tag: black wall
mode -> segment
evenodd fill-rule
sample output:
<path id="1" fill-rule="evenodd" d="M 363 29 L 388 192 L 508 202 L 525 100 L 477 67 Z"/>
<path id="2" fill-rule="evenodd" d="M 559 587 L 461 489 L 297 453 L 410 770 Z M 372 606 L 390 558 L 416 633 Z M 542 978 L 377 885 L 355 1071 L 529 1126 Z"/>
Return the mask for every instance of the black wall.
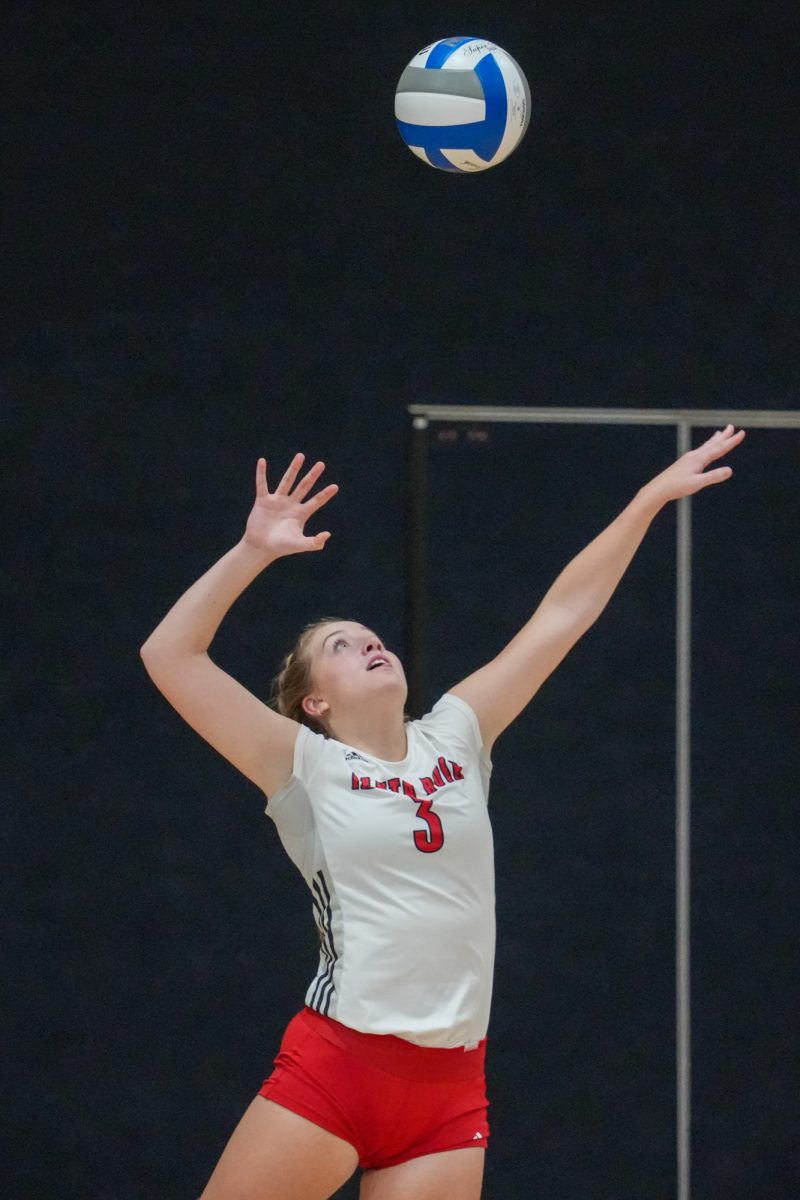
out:
<path id="1" fill-rule="evenodd" d="M 240 536 L 259 453 L 280 464 L 298 447 L 325 459 L 342 492 L 329 510 L 334 537 L 323 555 L 281 562 L 242 599 L 218 638 L 219 660 L 260 695 L 301 622 L 325 611 L 354 613 L 403 647 L 407 404 L 420 402 L 796 409 L 798 357 L 796 180 L 800 14 L 794 3 L 609 3 L 323 5 L 279 12 L 260 4 L 106 7 L 35 3 L 14 6 L 3 48 L 9 85 L 2 258 L 9 287 L 1 374 L 6 553 L 4 951 L 8 1141 L 3 1193 L 18 1200 L 54 1195 L 101 1200 L 197 1196 L 234 1123 L 267 1072 L 283 1026 L 300 1004 L 316 956 L 304 885 L 285 861 L 257 793 L 181 723 L 145 678 L 137 649 L 175 596 Z M 661 1198 L 674 1194 L 672 681 L 674 513 L 662 515 L 608 612 L 497 748 L 495 791 L 500 939 L 490 1068 L 494 1126 L 485 1197 Z M 695 502 L 694 871 L 695 1072 L 694 1195 L 715 1200 L 794 1197 L 790 1058 L 796 1023 L 797 654 L 796 487 L 800 435 L 753 430 L 737 458 L 732 482 Z M 561 566 L 674 452 L 666 430 L 491 429 L 487 441 L 431 442 L 432 690 L 445 687 L 513 633 Z M 534 116 L 525 142 L 505 164 L 474 179 L 428 170 L 401 145 L 392 123 L 393 85 L 411 54 L 432 39 L 472 30 L 508 48 L 530 77 Z"/>

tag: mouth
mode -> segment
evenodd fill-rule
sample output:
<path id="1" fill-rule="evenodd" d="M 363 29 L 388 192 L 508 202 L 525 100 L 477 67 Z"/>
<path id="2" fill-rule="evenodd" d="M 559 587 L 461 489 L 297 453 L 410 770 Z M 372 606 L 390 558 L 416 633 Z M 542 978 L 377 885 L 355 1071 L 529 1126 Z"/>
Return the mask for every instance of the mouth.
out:
<path id="1" fill-rule="evenodd" d="M 369 671 L 385 667 L 390 667 L 389 660 L 383 656 L 377 655 L 371 659 L 366 669 Z"/>

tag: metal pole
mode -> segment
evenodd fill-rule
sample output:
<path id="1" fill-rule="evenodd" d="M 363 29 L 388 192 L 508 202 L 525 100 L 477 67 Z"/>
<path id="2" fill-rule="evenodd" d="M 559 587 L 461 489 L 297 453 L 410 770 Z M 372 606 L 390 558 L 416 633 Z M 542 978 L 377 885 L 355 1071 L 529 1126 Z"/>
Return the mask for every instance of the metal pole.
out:
<path id="1" fill-rule="evenodd" d="M 677 1200 L 689 1200 L 691 1179 L 691 1017 L 690 962 L 691 729 L 690 722 L 691 687 L 691 497 L 678 501 L 677 521 L 676 686 L 676 1051 L 677 1087 Z M 679 456 L 691 449 L 691 425 L 684 421 L 677 425 L 677 447 Z"/>
<path id="2" fill-rule="evenodd" d="M 424 710 L 427 681 L 425 666 L 426 637 L 429 623 L 427 561 L 428 481 L 428 418 L 415 415 L 409 437 L 408 506 L 408 577 L 406 615 L 406 651 L 408 656 L 409 674 L 408 712 L 414 717 L 420 716 Z"/>

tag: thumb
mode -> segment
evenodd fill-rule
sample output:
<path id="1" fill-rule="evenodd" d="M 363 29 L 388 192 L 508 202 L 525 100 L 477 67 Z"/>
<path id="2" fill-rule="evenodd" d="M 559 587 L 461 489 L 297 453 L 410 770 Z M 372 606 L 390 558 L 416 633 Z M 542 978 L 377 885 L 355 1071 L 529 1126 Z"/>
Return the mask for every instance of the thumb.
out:
<path id="1" fill-rule="evenodd" d="M 312 549 L 318 551 L 322 550 L 331 536 L 331 531 L 325 531 L 319 533 L 313 537 L 312 542 L 313 542 Z"/>

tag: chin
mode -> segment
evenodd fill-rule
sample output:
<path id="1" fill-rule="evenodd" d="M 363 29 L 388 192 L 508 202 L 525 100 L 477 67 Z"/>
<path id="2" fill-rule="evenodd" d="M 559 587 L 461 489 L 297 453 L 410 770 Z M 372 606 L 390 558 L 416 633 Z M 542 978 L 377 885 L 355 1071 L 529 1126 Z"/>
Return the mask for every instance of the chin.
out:
<path id="1" fill-rule="evenodd" d="M 370 694 L 377 692 L 382 693 L 395 694 L 404 704 L 408 689 L 405 677 L 395 672 L 386 672 L 385 677 L 379 682 L 373 681 L 370 688 Z"/>

